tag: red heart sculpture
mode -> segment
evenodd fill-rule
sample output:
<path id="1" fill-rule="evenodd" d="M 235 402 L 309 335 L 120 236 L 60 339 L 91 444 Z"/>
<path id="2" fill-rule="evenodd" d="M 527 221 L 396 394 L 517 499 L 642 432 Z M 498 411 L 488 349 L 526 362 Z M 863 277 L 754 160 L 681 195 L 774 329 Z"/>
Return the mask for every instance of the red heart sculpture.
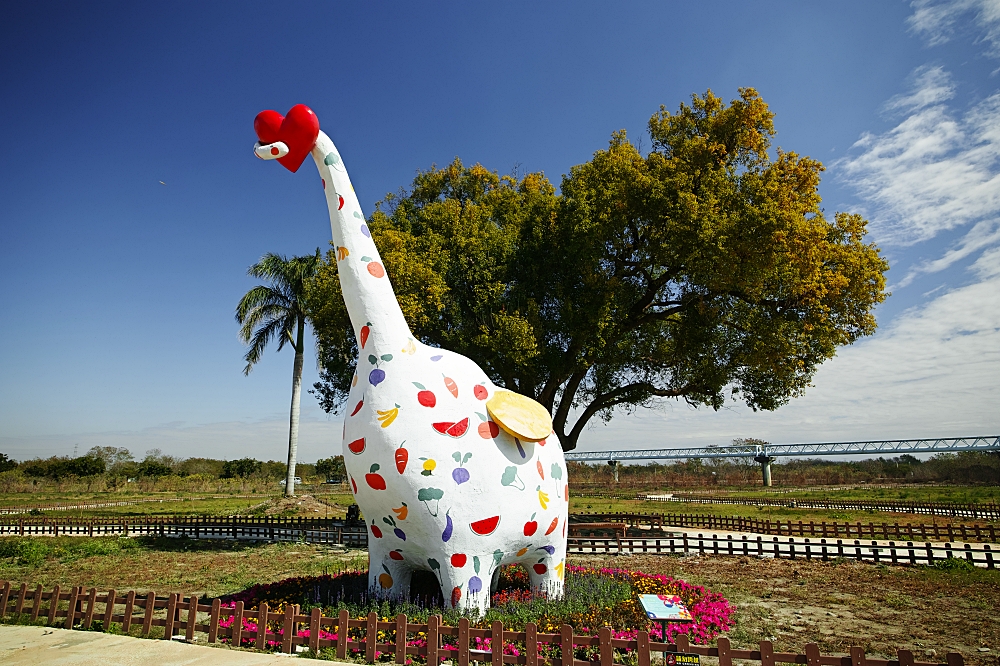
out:
<path id="1" fill-rule="evenodd" d="M 287 145 L 289 152 L 276 160 L 293 173 L 297 171 L 314 146 L 320 129 L 318 118 L 310 108 L 300 103 L 292 107 L 285 117 L 273 110 L 264 110 L 255 117 L 254 128 L 261 143 L 265 145 L 279 141 Z"/>

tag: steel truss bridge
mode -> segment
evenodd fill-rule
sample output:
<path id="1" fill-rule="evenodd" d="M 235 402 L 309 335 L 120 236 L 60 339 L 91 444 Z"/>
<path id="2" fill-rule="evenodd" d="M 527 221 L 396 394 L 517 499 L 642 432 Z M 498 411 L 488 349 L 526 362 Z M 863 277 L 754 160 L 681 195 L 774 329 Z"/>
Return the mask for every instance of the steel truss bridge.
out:
<path id="1" fill-rule="evenodd" d="M 711 446 L 688 448 L 674 448 L 584 452 L 569 452 L 565 454 L 565 459 L 579 462 L 708 458 L 735 458 L 764 456 L 771 457 L 795 457 L 826 455 L 856 455 L 933 453 L 969 451 L 1000 451 L 1000 436 L 983 436 L 977 437 L 871 441 L 798 444 L 769 444 L 761 446 Z"/>
<path id="2" fill-rule="evenodd" d="M 566 460 L 580 462 L 605 462 L 617 468 L 618 461 L 629 460 L 657 460 L 703 458 L 752 458 L 761 465 L 765 487 L 770 485 L 770 464 L 777 457 L 795 457 L 837 455 L 866 455 L 932 453 L 974 451 L 1000 451 L 1000 436 L 981 436 L 975 437 L 868 441 L 796 444 L 772 444 L 749 446 L 708 446 L 702 447 L 583 452 L 570 452 L 565 454 Z"/>

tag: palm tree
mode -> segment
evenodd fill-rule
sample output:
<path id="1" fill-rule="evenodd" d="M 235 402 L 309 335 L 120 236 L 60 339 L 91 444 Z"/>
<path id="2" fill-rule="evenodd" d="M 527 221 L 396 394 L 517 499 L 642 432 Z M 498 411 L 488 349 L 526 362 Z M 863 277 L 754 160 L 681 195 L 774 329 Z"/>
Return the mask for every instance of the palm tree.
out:
<path id="1" fill-rule="evenodd" d="M 305 282 L 314 275 L 321 260 L 319 248 L 315 255 L 288 258 L 269 252 L 247 270 L 250 276 L 267 280 L 271 285 L 257 285 L 243 296 L 236 309 L 236 320 L 241 325 L 239 336 L 242 342 L 251 346 L 244 357 L 247 363 L 243 374 L 248 375 L 259 360 L 269 342 L 277 336 L 279 352 L 288 342 L 295 349 L 294 360 L 287 470 L 285 488 L 285 496 L 293 497 L 296 462 L 306 316 L 303 303 Z"/>

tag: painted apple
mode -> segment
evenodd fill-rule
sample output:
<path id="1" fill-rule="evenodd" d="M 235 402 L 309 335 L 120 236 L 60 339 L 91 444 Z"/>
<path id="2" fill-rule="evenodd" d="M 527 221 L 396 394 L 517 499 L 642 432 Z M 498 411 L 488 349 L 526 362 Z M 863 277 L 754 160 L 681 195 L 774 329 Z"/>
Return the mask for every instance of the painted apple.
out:
<path id="1" fill-rule="evenodd" d="M 380 529 L 377 525 L 373 524 L 372 523 L 371 528 L 372 534 L 377 538 L 382 538 L 382 533 Z"/>
<path id="2" fill-rule="evenodd" d="M 373 490 L 386 490 L 386 484 L 384 478 L 376 472 L 381 468 L 377 463 L 371 466 L 370 473 L 366 474 L 365 477 L 366 482 Z"/>
<path id="3" fill-rule="evenodd" d="M 538 523 L 534 519 L 535 514 L 532 514 L 532 519 L 525 523 L 523 533 L 526 536 L 530 536 L 534 535 L 538 528 Z"/>
<path id="4" fill-rule="evenodd" d="M 478 400 L 486 400 L 488 396 L 488 390 L 482 384 L 476 384 L 473 389 L 474 395 Z"/>
<path id="5" fill-rule="evenodd" d="M 547 567 L 544 563 L 540 562 L 532 566 L 536 574 L 541 575 L 547 573 Z"/>
<path id="6" fill-rule="evenodd" d="M 451 556 L 451 562 L 452 566 L 456 568 L 460 568 L 464 567 L 467 562 L 467 554 L 456 553 Z"/>

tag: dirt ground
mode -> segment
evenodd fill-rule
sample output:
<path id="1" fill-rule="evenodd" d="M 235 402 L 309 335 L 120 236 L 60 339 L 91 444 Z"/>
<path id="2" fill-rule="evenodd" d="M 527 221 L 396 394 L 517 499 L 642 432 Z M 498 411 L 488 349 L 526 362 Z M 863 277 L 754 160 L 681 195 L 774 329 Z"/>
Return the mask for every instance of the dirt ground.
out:
<path id="1" fill-rule="evenodd" d="M 894 657 L 897 649 L 911 649 L 918 660 L 941 662 L 948 651 L 962 652 L 967 665 L 998 666 L 1000 656 L 1000 571 L 944 571 L 919 567 L 890 567 L 856 562 L 832 563 L 750 558 L 633 556 L 629 557 L 580 557 L 573 560 L 590 565 L 613 566 L 672 575 L 723 593 L 736 607 L 736 627 L 728 635 L 737 648 L 756 647 L 758 640 L 771 639 L 777 651 L 802 652 L 805 643 L 816 642 L 824 654 L 847 653 L 850 646 L 861 645 L 870 656 Z"/>
<path id="2" fill-rule="evenodd" d="M 299 495 L 294 497 L 283 497 L 266 501 L 264 515 L 303 517 L 326 517 L 334 515 L 341 515 L 347 510 L 334 503 L 328 503 L 321 501 L 310 495 Z"/>

